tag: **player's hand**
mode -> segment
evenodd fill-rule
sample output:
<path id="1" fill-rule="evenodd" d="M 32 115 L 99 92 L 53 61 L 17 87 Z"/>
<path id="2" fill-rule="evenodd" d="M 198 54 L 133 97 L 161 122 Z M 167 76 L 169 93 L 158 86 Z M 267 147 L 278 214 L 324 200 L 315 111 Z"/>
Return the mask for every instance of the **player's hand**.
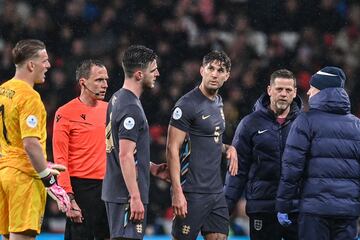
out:
<path id="1" fill-rule="evenodd" d="M 140 197 L 135 197 L 137 198 L 130 198 L 130 217 L 129 219 L 134 222 L 140 222 L 144 220 L 145 211 L 144 208 L 143 204 Z"/>
<path id="2" fill-rule="evenodd" d="M 50 197 L 55 200 L 57 204 L 60 211 L 65 213 L 67 210 L 71 208 L 70 200 L 65 190 L 55 183 L 49 187 L 47 187 L 47 192 Z"/>
<path id="3" fill-rule="evenodd" d="M 150 162 L 150 171 L 152 175 L 162 180 L 169 182 L 171 182 L 170 177 L 170 175 L 168 167 L 166 163 L 157 164 Z"/>
<path id="4" fill-rule="evenodd" d="M 238 161 L 237 152 L 235 147 L 230 145 L 227 150 L 226 153 L 226 158 L 228 159 L 229 163 L 229 172 L 231 176 L 235 176 L 237 174 L 238 170 Z"/>
<path id="5" fill-rule="evenodd" d="M 60 174 L 60 172 L 64 172 L 66 169 L 66 167 L 60 164 L 56 164 L 51 162 L 48 162 L 47 166 L 51 173 L 56 176 Z"/>
<path id="6" fill-rule="evenodd" d="M 71 207 L 66 212 L 66 216 L 71 219 L 71 221 L 75 222 L 76 223 L 81 223 L 83 222 L 83 218 L 81 209 L 80 208 L 77 204 L 75 200 L 71 200 Z"/>
<path id="7" fill-rule="evenodd" d="M 187 201 L 182 191 L 181 192 L 175 193 L 173 193 L 172 198 L 172 203 L 173 211 L 175 216 L 178 216 L 182 218 L 185 218 L 187 214 Z"/>

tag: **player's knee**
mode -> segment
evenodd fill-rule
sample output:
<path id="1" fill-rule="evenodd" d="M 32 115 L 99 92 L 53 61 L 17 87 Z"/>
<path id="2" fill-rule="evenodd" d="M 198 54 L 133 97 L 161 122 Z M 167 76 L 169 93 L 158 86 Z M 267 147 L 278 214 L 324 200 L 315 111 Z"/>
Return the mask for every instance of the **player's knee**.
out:
<path id="1" fill-rule="evenodd" d="M 205 235 L 205 240 L 225 240 L 227 239 L 227 235 L 220 233 L 209 233 Z"/>
<path id="2" fill-rule="evenodd" d="M 38 233 L 34 230 L 26 230 L 22 232 L 10 233 L 11 238 L 10 236 L 10 239 L 13 240 L 26 240 L 35 239 L 35 238 L 37 234 Z"/>

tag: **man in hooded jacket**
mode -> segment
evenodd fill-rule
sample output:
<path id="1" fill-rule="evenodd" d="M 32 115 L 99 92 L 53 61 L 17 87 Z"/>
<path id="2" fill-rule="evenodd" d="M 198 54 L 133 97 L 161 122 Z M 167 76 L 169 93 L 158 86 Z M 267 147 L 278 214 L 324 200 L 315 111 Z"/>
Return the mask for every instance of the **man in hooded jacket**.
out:
<path id="1" fill-rule="evenodd" d="M 313 75 L 310 80 L 309 99 L 309 111 L 299 115 L 293 124 L 288 136 L 282 162 L 282 173 L 277 196 L 276 209 L 281 213 L 290 213 L 293 201 L 300 188 L 301 195 L 299 209 L 299 239 L 313 240 L 324 239 L 357 239 L 357 220 L 360 210 L 360 120 L 350 113 L 350 103 L 348 95 L 344 89 L 345 75 L 341 69 L 336 67 L 325 67 Z"/>

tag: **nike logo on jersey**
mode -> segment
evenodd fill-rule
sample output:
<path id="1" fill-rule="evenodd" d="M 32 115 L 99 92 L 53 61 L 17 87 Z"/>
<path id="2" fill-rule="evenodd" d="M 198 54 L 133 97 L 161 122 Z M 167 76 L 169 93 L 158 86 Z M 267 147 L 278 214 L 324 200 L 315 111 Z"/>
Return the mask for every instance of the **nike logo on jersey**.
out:
<path id="1" fill-rule="evenodd" d="M 204 120 L 210 117 L 212 115 L 205 115 L 207 116 L 203 115 L 202 116 L 203 121 Z"/>
<path id="2" fill-rule="evenodd" d="M 86 120 L 86 115 L 85 114 L 81 114 L 80 117 L 84 120 Z"/>
<path id="3" fill-rule="evenodd" d="M 267 129 L 263 130 L 258 130 L 258 132 L 256 133 L 260 134 L 264 133 L 268 131 Z"/>

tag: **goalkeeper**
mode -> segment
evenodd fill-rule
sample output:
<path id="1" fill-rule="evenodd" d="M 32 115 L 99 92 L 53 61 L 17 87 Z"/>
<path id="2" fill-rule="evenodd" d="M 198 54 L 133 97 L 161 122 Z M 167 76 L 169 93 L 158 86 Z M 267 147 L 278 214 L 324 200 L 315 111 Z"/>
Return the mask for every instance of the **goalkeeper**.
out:
<path id="1" fill-rule="evenodd" d="M 41 84 L 45 82 L 45 74 L 50 67 L 47 53 L 44 43 L 38 40 L 20 40 L 12 51 L 14 61 L 16 68 L 15 76 L 0 86 L 0 144 L 1 148 L 0 161 L 0 232 L 5 240 L 9 239 L 34 239 L 40 232 L 42 220 L 44 215 L 46 200 L 46 189 L 57 202 L 60 210 L 66 212 L 70 206 L 69 198 L 64 190 L 56 184 L 55 175 L 66 169 L 61 165 L 52 165 L 46 162 L 46 111 L 39 94 L 33 88 L 34 84 Z"/>

